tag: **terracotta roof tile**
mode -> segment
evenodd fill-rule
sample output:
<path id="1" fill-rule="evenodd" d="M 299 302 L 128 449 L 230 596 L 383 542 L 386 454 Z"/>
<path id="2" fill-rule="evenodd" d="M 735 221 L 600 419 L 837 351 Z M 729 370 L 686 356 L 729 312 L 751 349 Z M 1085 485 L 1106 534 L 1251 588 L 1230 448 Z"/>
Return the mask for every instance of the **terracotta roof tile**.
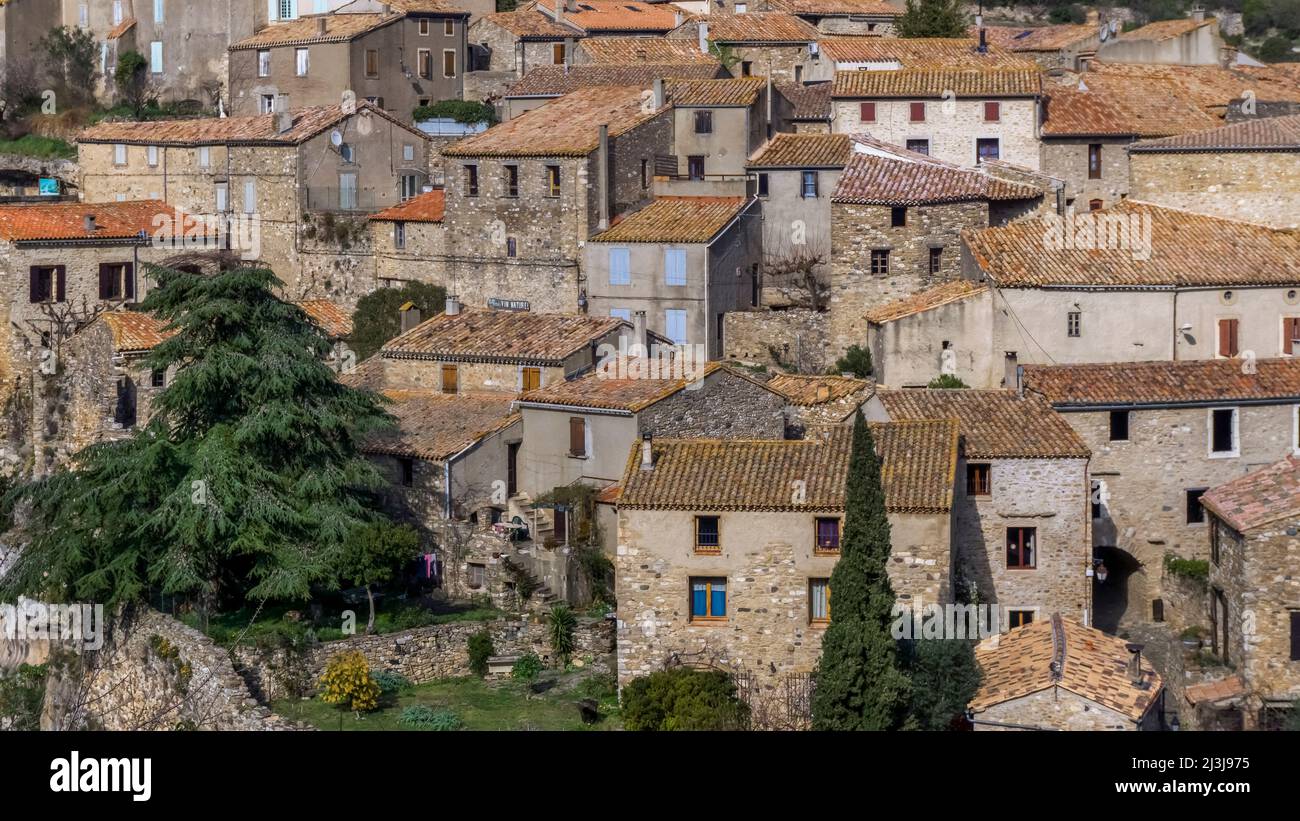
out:
<path id="1" fill-rule="evenodd" d="M 577 47 L 593 65 L 635 65 L 643 63 L 662 64 L 701 63 L 719 67 L 720 63 L 715 56 L 701 52 L 694 40 L 651 37 L 598 37 L 583 39 Z"/>
<path id="2" fill-rule="evenodd" d="M 1043 136 L 1128 136 L 1155 137 L 1213 128 L 1219 121 L 1168 84 L 1156 83 L 1150 94 L 1119 93 L 1114 87 L 1122 84 L 1112 80 L 1096 81 L 1088 76 L 1084 91 L 1074 87 L 1051 87 L 1045 102 L 1045 118 L 1042 128 Z"/>
<path id="3" fill-rule="evenodd" d="M 485 15 L 482 19 L 488 21 L 525 40 L 555 41 L 579 36 L 578 30 L 571 26 L 557 24 L 548 17 L 531 9 L 502 12 Z"/>
<path id="4" fill-rule="evenodd" d="M 620 506 L 628 508 L 697 510 L 767 510 L 821 512 L 842 512 L 851 444 L 851 429 L 846 426 L 821 428 L 813 439 L 797 440 L 653 440 L 653 470 L 640 468 L 640 444 L 633 447 L 623 479 Z M 872 424 L 871 428 L 882 463 L 881 479 L 889 512 L 944 513 L 951 509 L 957 457 L 957 425 L 952 419 Z M 797 502 L 792 491 L 794 481 L 803 482 L 804 498 Z"/>
<path id="5" fill-rule="evenodd" d="M 106 34 L 106 40 L 115 40 L 120 38 L 136 26 L 137 20 L 133 17 L 126 17 L 119 23 L 111 28 Z"/>
<path id="6" fill-rule="evenodd" d="M 637 86 L 601 86 L 581 89 L 551 101 L 518 117 L 492 127 L 481 134 L 458 141 L 443 149 L 443 156 L 467 157 L 478 156 L 506 157 L 585 156 L 596 150 L 599 140 L 599 124 L 609 124 L 609 137 L 616 137 L 657 116 L 660 112 L 644 110 L 641 96 L 642 88 Z"/>
<path id="7" fill-rule="evenodd" d="M 439 392 L 386 390 L 382 394 L 393 402 L 386 409 L 396 420 L 396 426 L 369 434 L 361 446 L 362 452 L 400 456 L 440 461 L 450 458 L 481 439 L 516 422 L 520 417 L 510 411 L 513 396 L 506 394 L 443 394 Z"/>
<path id="8" fill-rule="evenodd" d="M 1243 532 L 1284 519 L 1293 520 L 1300 517 L 1300 457 L 1292 455 L 1280 461 L 1210 489 L 1202 497 L 1202 504 L 1238 532 Z"/>
<path id="9" fill-rule="evenodd" d="M 296 303 L 308 316 L 319 327 L 331 338 L 336 339 L 345 337 L 352 333 L 353 325 L 351 315 L 341 306 L 329 300 L 323 299 L 302 300 Z"/>
<path id="10" fill-rule="evenodd" d="M 1139 141 L 1129 147 L 1129 152 L 1148 152 L 1175 153 L 1179 152 L 1274 151 L 1300 151 L 1300 115 L 1293 115 L 1249 120 L 1203 131 L 1159 139 Z"/>
<path id="11" fill-rule="evenodd" d="M 839 402 L 846 399 L 865 401 L 874 390 L 874 382 L 866 379 L 829 375 L 809 375 L 778 373 L 768 380 L 767 386 L 781 394 L 793 405 L 810 406 Z"/>
<path id="12" fill-rule="evenodd" d="M 995 46 L 990 46 L 986 52 L 979 52 L 977 38 L 892 38 L 860 37 L 823 38 L 819 45 L 821 52 L 836 63 L 898 63 L 904 69 L 927 69 L 1036 70 L 1038 65 L 1030 59 L 1016 56 Z"/>
<path id="13" fill-rule="evenodd" d="M 1184 697 L 1189 704 L 1211 703 L 1229 699 L 1237 698 L 1246 694 L 1248 690 L 1243 675 L 1237 674 L 1220 680 L 1204 682 L 1187 686 L 1184 690 Z"/>
<path id="14" fill-rule="evenodd" d="M 832 117 L 831 94 L 833 83 L 826 81 L 810 83 L 797 83 L 786 81 L 774 81 L 776 92 L 792 106 L 791 120 L 822 120 L 829 121 Z"/>
<path id="15" fill-rule="evenodd" d="M 276 124 L 278 114 L 273 113 L 240 117 L 183 119 L 142 122 L 103 122 L 83 130 L 76 139 L 81 143 L 114 143 L 183 146 L 214 145 L 297 145 L 314 137 L 352 115 L 344 114 L 341 105 L 302 108 L 291 112 L 292 124 L 287 132 L 279 133 Z M 381 117 L 427 140 L 428 136 L 367 103 L 357 103 L 357 113 Z"/>
<path id="16" fill-rule="evenodd" d="M 368 32 L 402 19 L 402 15 L 391 15 L 360 13 L 345 13 L 305 16 L 294 20 L 270 24 L 255 34 L 229 46 L 230 51 L 325 43 L 346 42 Z M 321 33 L 319 26 L 321 20 L 325 21 L 325 32 Z"/>
<path id="17" fill-rule="evenodd" d="M 642 63 L 618 65 L 542 66 L 531 69 L 522 78 L 507 89 L 505 97 L 561 96 L 583 88 L 602 86 L 638 86 L 648 89 L 656 79 L 691 79 L 706 80 L 716 77 L 721 68 L 719 64 L 694 62 L 690 63 L 662 64 Z"/>
<path id="18" fill-rule="evenodd" d="M 778 11 L 710 15 L 703 20 L 708 23 L 708 41 L 722 43 L 749 42 L 753 43 L 776 42 L 804 43 L 819 40 L 820 34 L 817 29 L 809 23 L 789 13 Z"/>
<path id="19" fill-rule="evenodd" d="M 528 312 L 463 309 L 454 315 L 440 313 L 385 344 L 381 352 L 387 358 L 413 358 L 452 361 L 506 362 L 560 366 L 568 356 L 626 325 L 621 319 L 571 314 L 543 314 Z"/>
<path id="20" fill-rule="evenodd" d="M 1061 24 L 1030 27 L 1008 26 L 985 26 L 987 42 L 1012 52 L 1057 51 L 1098 36 L 1098 27 L 1090 24 Z M 974 25 L 967 30 L 971 37 L 978 37 L 978 30 Z"/>
<path id="21" fill-rule="evenodd" d="M 444 220 L 445 204 L 445 189 L 435 189 L 416 196 L 404 202 L 369 216 L 369 220 L 433 223 L 440 223 Z"/>
<path id="22" fill-rule="evenodd" d="M 766 84 L 766 79 L 759 77 L 741 77 L 739 78 L 670 80 L 666 85 L 666 98 L 670 104 L 680 106 L 752 106 L 758 99 Z"/>
<path id="23" fill-rule="evenodd" d="M 637 0 L 576 0 L 576 10 L 564 11 L 564 20 L 584 33 L 624 31 L 651 32 L 666 32 L 676 27 L 676 8 L 670 4 L 657 5 Z M 554 18 L 555 0 L 540 0 L 536 5 L 537 13 Z"/>
<path id="24" fill-rule="evenodd" d="M 110 329 L 114 351 L 121 353 L 136 353 L 147 352 L 176 333 L 176 329 L 165 329 L 167 323 L 151 315 L 134 311 L 121 310 L 102 313 L 93 321 L 102 321 Z"/>
<path id="25" fill-rule="evenodd" d="M 778 133 L 758 148 L 746 164 L 750 168 L 843 168 L 853 155 L 852 138 L 845 134 L 806 134 Z"/>
<path id="26" fill-rule="evenodd" d="M 592 237 L 590 241 L 600 243 L 706 243 L 711 241 L 738 216 L 751 201 L 741 197 L 671 197 L 661 196 L 639 210 L 625 216 L 606 230 Z"/>
<path id="27" fill-rule="evenodd" d="M 1106 63 L 1103 59 L 1089 62 L 1089 70 L 1080 77 L 1089 88 L 1097 87 L 1108 93 L 1126 95 L 1141 101 L 1156 100 L 1156 95 L 1172 93 L 1192 102 L 1204 110 L 1221 118 L 1229 102 L 1242 98 L 1248 91 L 1261 101 L 1300 101 L 1300 84 L 1293 75 L 1274 66 L 1255 67 L 1247 66 L 1182 66 L 1147 64 Z"/>
<path id="28" fill-rule="evenodd" d="M 1020 397 L 1014 391 L 963 389 L 916 389 L 894 390 L 881 388 L 876 391 L 891 420 L 953 418 L 960 420 L 965 455 L 975 458 L 1088 458 L 1090 449 L 1059 413 L 1042 397 L 1030 393 Z"/>
<path id="29" fill-rule="evenodd" d="M 1300 285 L 1300 233 L 1126 200 L 1111 209 L 1076 216 L 1076 223 L 1039 217 L 996 228 L 963 231 L 962 237 L 984 273 L 998 286 L 1015 288 L 1048 286 L 1162 288 L 1195 286 Z M 1055 227 L 1072 229 L 1077 237 L 1083 229 L 1109 232 L 1119 224 L 1116 219 L 1127 224 L 1129 240 L 1109 243 L 1117 247 L 1093 251 L 1079 240 L 1071 247 L 1049 240 Z M 1135 236 L 1134 224 L 1141 235 L 1150 226 L 1150 253 L 1145 252 L 1146 238 Z"/>
<path id="30" fill-rule="evenodd" d="M 917 314 L 985 293 L 989 290 L 987 284 L 971 280 L 959 279 L 938 285 L 903 298 L 874 307 L 865 314 L 865 318 L 871 323 L 882 324 Z"/>
<path id="31" fill-rule="evenodd" d="M 768 7 L 773 10 L 797 15 L 816 16 L 829 16 L 858 15 L 896 18 L 903 13 L 902 9 L 881 0 L 769 0 Z"/>
<path id="32" fill-rule="evenodd" d="M 0 238 L 12 242 L 30 242 L 46 240 L 132 240 L 151 236 L 169 226 L 176 236 L 183 236 L 185 228 L 195 225 L 193 218 L 160 200 L 133 201 L 92 203 L 74 202 L 33 203 L 0 205 Z M 85 219 L 89 214 L 94 217 L 95 228 L 93 232 L 86 232 Z"/>
<path id="33" fill-rule="evenodd" d="M 1037 69 L 960 69 L 914 69 L 905 68 L 893 70 L 850 71 L 836 71 L 832 98 L 941 98 L 947 91 L 958 97 L 1033 97 L 1042 93 L 1042 75 Z"/>
<path id="34" fill-rule="evenodd" d="M 1212 17 L 1206 17 L 1200 20 L 1185 18 L 1152 22 L 1131 31 L 1121 33 L 1117 38 L 1122 41 L 1132 41 L 1141 40 L 1162 41 L 1179 37 L 1211 24 L 1216 19 Z"/>
<path id="35" fill-rule="evenodd" d="M 832 198 L 832 202 L 897 206 L 986 200 L 995 201 L 1039 198 L 1043 192 L 1035 187 L 1003 180 L 988 175 L 978 170 L 963 169 L 943 162 L 884 157 L 858 152 L 852 156 L 841 174 Z"/>
<path id="36" fill-rule="evenodd" d="M 1234 401 L 1276 400 L 1280 402 L 1300 402 L 1300 359 L 1256 359 L 1254 373 L 1243 373 L 1242 361 L 1233 359 L 1161 361 L 1058 365 L 1026 365 L 1023 370 L 1026 389 L 1042 395 L 1057 408 L 1181 403 L 1210 404 Z"/>
<path id="37" fill-rule="evenodd" d="M 671 378 L 671 373 L 659 378 L 611 378 L 606 370 L 598 370 L 575 379 L 556 382 L 521 395 L 518 400 L 522 404 L 555 405 L 580 409 L 584 408 L 621 411 L 629 413 L 636 413 L 682 390 L 702 377 L 692 373 L 680 378 Z M 711 361 L 704 368 L 702 376 L 707 378 L 724 366 Z M 706 391 L 713 389 L 713 383 L 705 382 L 694 390 Z M 727 373 L 739 377 L 743 376 L 728 368 Z"/>
<path id="38" fill-rule="evenodd" d="M 995 705 L 1057 686 L 1118 712 L 1135 722 L 1140 720 L 1157 701 L 1163 687 L 1163 679 L 1147 662 L 1141 665 L 1141 683 L 1133 683 L 1128 672 L 1131 656 L 1125 641 L 1081 624 L 1073 619 L 1056 616 L 1029 624 L 983 641 L 976 647 L 975 654 L 983 675 L 980 687 L 970 705 L 972 711 L 980 713 Z M 1060 624 L 1061 639 L 1055 638 L 1054 624 Z M 1054 661 L 1060 665 L 1058 676 L 1051 667 Z"/>

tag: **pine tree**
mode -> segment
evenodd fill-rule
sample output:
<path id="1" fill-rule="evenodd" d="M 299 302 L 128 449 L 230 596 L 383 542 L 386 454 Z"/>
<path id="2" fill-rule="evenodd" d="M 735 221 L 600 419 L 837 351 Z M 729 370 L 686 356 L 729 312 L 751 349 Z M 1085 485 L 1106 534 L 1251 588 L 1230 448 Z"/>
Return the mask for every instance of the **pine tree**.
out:
<path id="1" fill-rule="evenodd" d="M 374 466 L 357 452 L 359 437 L 389 420 L 375 395 L 342 386 L 322 360 L 330 343 L 298 307 L 277 299 L 271 289 L 279 284 L 270 270 L 235 269 L 209 276 L 152 268 L 158 283 L 139 307 L 167 323 L 176 333 L 153 350 L 145 364 L 155 370 L 177 367 L 171 383 L 154 399 L 151 420 L 128 439 L 90 446 L 77 454 L 73 466 L 13 490 L 10 501 L 29 504 L 18 539 L 23 551 L 0 587 L 5 598 L 18 594 L 114 604 L 146 600 L 155 594 L 195 596 L 204 612 L 222 595 L 260 599 L 305 599 L 315 584 L 335 586 L 340 552 L 349 532 L 375 518 L 369 496 L 383 484 Z"/>
<path id="2" fill-rule="evenodd" d="M 880 465 L 870 430 L 859 413 L 855 418 L 845 497 L 845 522 L 840 555 L 831 577 L 831 622 L 824 635 L 813 703 L 813 728 L 827 730 L 896 730 L 904 724 L 910 696 L 908 679 L 899 666 L 898 649 L 890 630 L 894 596 L 887 572 L 890 550 L 890 532 L 880 474 Z"/>
<path id="3" fill-rule="evenodd" d="M 967 21 L 960 0 L 907 0 L 904 14 L 898 17 L 895 25 L 898 36 L 908 38 L 950 38 L 965 37 L 967 32 Z"/>

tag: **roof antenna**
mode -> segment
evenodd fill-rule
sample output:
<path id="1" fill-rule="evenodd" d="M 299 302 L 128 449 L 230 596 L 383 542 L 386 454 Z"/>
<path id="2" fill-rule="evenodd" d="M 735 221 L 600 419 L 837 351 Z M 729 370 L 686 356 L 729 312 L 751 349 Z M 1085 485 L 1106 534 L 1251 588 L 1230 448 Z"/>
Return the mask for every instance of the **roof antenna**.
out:
<path id="1" fill-rule="evenodd" d="M 983 22 L 982 0 L 980 0 L 978 12 L 976 18 L 976 23 L 978 30 L 979 43 L 977 49 L 978 53 L 987 53 L 987 49 L 986 33 Z"/>

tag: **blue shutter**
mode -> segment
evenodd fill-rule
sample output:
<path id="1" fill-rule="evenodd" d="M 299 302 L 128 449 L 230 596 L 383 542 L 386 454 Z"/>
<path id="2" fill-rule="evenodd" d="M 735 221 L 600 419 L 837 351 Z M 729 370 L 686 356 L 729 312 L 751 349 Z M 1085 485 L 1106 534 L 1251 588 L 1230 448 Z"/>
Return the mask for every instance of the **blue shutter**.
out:
<path id="1" fill-rule="evenodd" d="M 687 284 L 686 273 L 686 251 L 682 249 L 664 249 L 665 285 L 680 286 Z"/>
<path id="2" fill-rule="evenodd" d="M 715 582 L 712 587 L 712 603 L 710 614 L 713 617 L 718 618 L 726 616 L 726 587 L 725 583 Z"/>
<path id="3" fill-rule="evenodd" d="M 631 309 L 610 308 L 609 313 L 610 317 L 617 318 L 630 322 L 631 320 Z"/>
<path id="4" fill-rule="evenodd" d="M 700 617 L 708 615 L 706 598 L 707 594 L 707 585 L 703 582 L 694 582 L 692 585 L 692 596 L 691 615 Z"/>
<path id="5" fill-rule="evenodd" d="M 609 275 L 610 285 L 630 285 L 630 252 L 628 248 L 615 247 L 609 249 Z"/>
<path id="6" fill-rule="evenodd" d="M 679 345 L 687 343 L 686 322 L 686 311 L 679 309 L 666 309 L 665 314 L 665 333 L 674 343 Z"/>

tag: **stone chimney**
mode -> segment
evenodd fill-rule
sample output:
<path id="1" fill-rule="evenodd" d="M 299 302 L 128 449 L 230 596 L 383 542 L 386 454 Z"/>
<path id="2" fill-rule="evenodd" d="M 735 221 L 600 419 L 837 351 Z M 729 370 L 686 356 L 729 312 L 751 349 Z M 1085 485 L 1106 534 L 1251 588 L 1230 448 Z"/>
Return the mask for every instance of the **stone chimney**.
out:
<path id="1" fill-rule="evenodd" d="M 698 46 L 701 54 L 709 54 L 709 47 L 708 36 L 709 28 L 707 22 L 700 22 L 698 25 Z"/>
<path id="2" fill-rule="evenodd" d="M 1129 679 L 1131 683 L 1140 685 L 1144 682 L 1141 666 L 1141 652 L 1144 645 L 1134 644 L 1126 644 L 1126 648 L 1130 654 L 1130 659 L 1127 666 L 1127 671 Z"/>
<path id="3" fill-rule="evenodd" d="M 422 320 L 422 315 L 420 309 L 414 305 L 414 303 L 408 301 L 399 308 L 399 327 L 401 333 L 405 333 L 420 324 Z"/>
<path id="4" fill-rule="evenodd" d="M 660 77 L 653 80 L 653 103 L 656 111 L 664 107 L 666 101 L 664 80 Z"/>
<path id="5" fill-rule="evenodd" d="M 1205 11 L 1203 7 L 1195 6 L 1189 10 L 1189 15 L 1192 20 L 1199 22 L 1203 22 L 1205 19 Z"/>
<path id="6" fill-rule="evenodd" d="M 320 37 L 326 35 L 327 31 L 327 16 L 322 15 L 317 17 L 316 24 L 317 33 Z"/>
<path id="7" fill-rule="evenodd" d="M 566 10 L 567 0 L 553 0 L 554 4 L 554 19 L 557 24 L 564 22 L 564 15 Z"/>
<path id="8" fill-rule="evenodd" d="M 459 301 L 458 296 L 453 294 L 454 295 L 448 295 L 445 302 L 445 314 L 451 316 L 459 315 L 461 311 L 461 304 Z"/>
<path id="9" fill-rule="evenodd" d="M 83 226 L 85 233 L 90 234 L 94 233 L 96 230 L 96 217 L 92 214 L 86 214 L 83 219 Z"/>
<path id="10" fill-rule="evenodd" d="M 564 44 L 564 64 L 567 72 L 568 67 L 572 65 L 575 46 L 575 38 L 566 38 Z"/>
<path id="11" fill-rule="evenodd" d="M 1005 351 L 1004 368 L 1003 387 L 1009 389 L 1020 390 L 1019 381 L 1019 374 L 1018 357 L 1017 352 L 1013 351 Z"/>
<path id="12" fill-rule="evenodd" d="M 1086 11 L 1085 18 L 1085 23 L 1092 25 L 1098 25 L 1100 20 L 1100 11 L 1094 8 L 1090 8 Z"/>
<path id="13" fill-rule="evenodd" d="M 674 28 L 682 26 L 683 21 L 683 15 L 681 11 L 676 11 L 674 17 Z"/>
<path id="14" fill-rule="evenodd" d="M 646 356 L 649 352 L 649 346 L 647 326 L 647 313 L 644 309 L 633 312 L 633 344 L 641 346 L 641 354 Z"/>
<path id="15" fill-rule="evenodd" d="M 273 103 L 273 110 L 275 114 L 276 130 L 278 134 L 284 134 L 293 128 L 293 118 L 288 106 L 289 98 L 288 94 L 276 94 Z"/>
<path id="16" fill-rule="evenodd" d="M 642 470 L 652 470 L 654 466 L 653 462 L 652 441 L 652 432 L 648 430 L 642 432 L 641 455 L 640 466 Z"/>

